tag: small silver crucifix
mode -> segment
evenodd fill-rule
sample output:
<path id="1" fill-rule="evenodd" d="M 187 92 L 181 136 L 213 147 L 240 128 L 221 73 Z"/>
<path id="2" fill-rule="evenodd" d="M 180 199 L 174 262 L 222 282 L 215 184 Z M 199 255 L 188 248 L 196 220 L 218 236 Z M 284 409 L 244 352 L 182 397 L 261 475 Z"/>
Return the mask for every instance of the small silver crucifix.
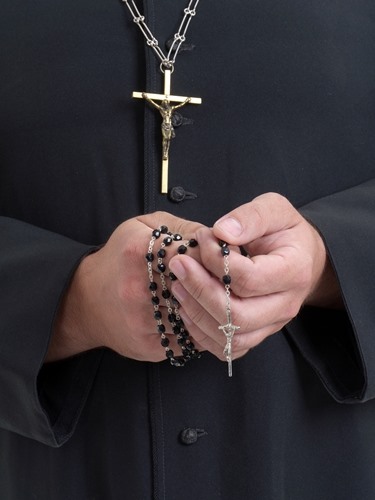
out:
<path id="1" fill-rule="evenodd" d="M 140 92 L 133 92 L 132 96 L 135 98 L 142 98 L 146 100 L 158 110 L 162 117 L 162 138 L 163 142 L 162 165 L 162 171 L 161 192 L 165 195 L 168 191 L 168 177 L 169 155 L 169 148 L 171 139 L 175 137 L 175 134 L 172 122 L 173 113 L 176 109 L 188 104 L 201 104 L 203 99 L 199 98 L 171 95 L 171 77 L 172 71 L 169 69 L 164 69 L 164 94 L 160 94 Z M 154 101 L 161 101 L 160 105 Z M 173 105 L 170 103 L 178 103 L 180 104 Z"/>
<path id="2" fill-rule="evenodd" d="M 226 338 L 226 345 L 224 349 L 223 353 L 226 358 L 228 365 L 228 376 L 232 378 L 232 340 L 235 332 L 241 328 L 232 323 L 231 314 L 230 310 L 227 308 L 226 312 L 227 320 L 227 324 L 219 326 L 219 330 L 222 330 Z"/>

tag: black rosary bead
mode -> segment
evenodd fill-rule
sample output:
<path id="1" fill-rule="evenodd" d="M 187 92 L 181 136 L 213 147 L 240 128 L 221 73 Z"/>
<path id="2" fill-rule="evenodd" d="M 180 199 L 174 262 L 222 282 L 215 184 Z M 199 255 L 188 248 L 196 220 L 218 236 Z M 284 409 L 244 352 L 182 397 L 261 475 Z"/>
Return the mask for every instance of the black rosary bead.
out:
<path id="1" fill-rule="evenodd" d="M 156 320 L 160 320 L 162 317 L 162 313 L 158 310 L 154 312 L 154 319 Z"/>
<path id="2" fill-rule="evenodd" d="M 175 323 L 177 319 L 176 314 L 172 313 L 171 312 L 168 316 L 168 321 L 171 323 Z"/>
<path id="3" fill-rule="evenodd" d="M 162 297 L 165 299 L 169 299 L 171 296 L 171 292 L 167 289 L 166 289 L 162 291 Z"/>
<path id="4" fill-rule="evenodd" d="M 157 326 L 158 332 L 162 334 L 164 334 L 166 332 L 166 328 L 164 324 L 161 324 Z"/>
<path id="5" fill-rule="evenodd" d="M 162 347 L 168 347 L 170 343 L 169 339 L 165 337 L 164 336 L 161 340 L 161 343 Z"/>
<path id="6" fill-rule="evenodd" d="M 168 232 L 168 227 L 164 225 L 163 224 L 160 228 L 160 232 L 163 234 L 167 234 Z"/>
<path id="7" fill-rule="evenodd" d="M 149 252 L 151 253 L 147 253 L 145 257 L 146 257 L 147 262 L 152 262 L 154 260 L 154 256 L 153 253 Z"/>
<path id="8" fill-rule="evenodd" d="M 174 325 L 172 329 L 173 333 L 176 335 L 180 334 L 181 332 L 181 328 L 179 326 L 175 325 Z"/>
<path id="9" fill-rule="evenodd" d="M 174 358 L 170 359 L 170 362 L 172 366 L 181 367 L 185 365 L 185 359 L 181 357 L 177 358 Z"/>
<path id="10" fill-rule="evenodd" d="M 161 236 L 161 231 L 159 229 L 155 229 L 154 231 L 153 229 L 152 236 L 157 239 Z"/>
<path id="11" fill-rule="evenodd" d="M 170 349 L 166 351 L 166 354 L 167 358 L 173 358 L 174 356 L 174 352 Z"/>
<path id="12" fill-rule="evenodd" d="M 153 305 L 157 306 L 158 304 L 159 306 L 160 300 L 157 296 L 153 296 L 151 300 Z"/>
<path id="13" fill-rule="evenodd" d="M 177 279 L 177 277 L 173 274 L 175 273 L 170 272 L 169 275 L 169 277 L 171 281 L 176 281 Z"/>
<path id="14" fill-rule="evenodd" d="M 175 296 L 172 295 L 171 300 L 174 306 L 178 308 L 179 306 L 180 308 L 180 304 Z"/>
<path id="15" fill-rule="evenodd" d="M 193 248 L 197 246 L 198 246 L 198 241 L 195 239 L 190 239 L 189 242 L 189 246 Z"/>
<path id="16" fill-rule="evenodd" d="M 157 257 L 160 258 L 164 258 L 166 256 L 166 252 L 164 248 L 161 248 L 157 253 Z"/>
<path id="17" fill-rule="evenodd" d="M 186 245 L 180 245 L 177 250 L 178 254 L 185 254 L 187 252 L 187 248 Z"/>
<path id="18" fill-rule="evenodd" d="M 184 327 L 184 324 L 182 319 L 176 319 L 175 323 L 176 323 L 177 326 L 181 328 Z"/>
<path id="19" fill-rule="evenodd" d="M 163 239 L 163 244 L 164 242 L 165 246 L 169 246 L 171 245 L 173 241 L 172 237 L 169 236 Z"/>
<path id="20" fill-rule="evenodd" d="M 166 269 L 166 267 L 163 263 L 159 263 L 157 266 L 158 270 L 162 273 L 164 273 Z"/>
<path id="21" fill-rule="evenodd" d="M 229 245 L 224 241 L 223 240 L 219 240 L 218 243 L 220 247 L 225 247 Z"/>
<path id="22" fill-rule="evenodd" d="M 177 233 L 173 235 L 173 239 L 176 241 L 181 241 L 183 239 L 181 235 Z"/>
<path id="23" fill-rule="evenodd" d="M 222 279 L 223 283 L 226 285 L 230 285 L 231 283 L 231 276 L 229 275 L 224 275 Z"/>
<path id="24" fill-rule="evenodd" d="M 222 256 L 228 256 L 230 254 L 230 250 L 229 247 L 225 246 L 224 245 L 221 249 L 221 252 Z"/>
<path id="25" fill-rule="evenodd" d="M 150 290 L 152 291 L 156 291 L 157 289 L 157 283 L 155 282 L 150 282 L 149 287 Z"/>

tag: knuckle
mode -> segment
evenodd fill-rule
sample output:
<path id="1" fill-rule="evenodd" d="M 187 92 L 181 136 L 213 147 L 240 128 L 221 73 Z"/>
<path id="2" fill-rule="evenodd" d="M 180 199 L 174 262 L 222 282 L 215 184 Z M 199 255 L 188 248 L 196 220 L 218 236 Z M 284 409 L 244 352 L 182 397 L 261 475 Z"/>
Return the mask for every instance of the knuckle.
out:
<path id="1" fill-rule="evenodd" d="M 242 334 L 238 334 L 240 335 L 234 335 L 233 339 L 232 340 L 232 344 L 233 350 L 237 353 L 246 349 L 249 349 L 253 346 L 250 346 L 247 337 L 249 336 Z"/>
<path id="2" fill-rule="evenodd" d="M 250 273 L 246 272 L 242 272 L 236 279 L 236 293 L 241 297 L 250 297 L 255 293 L 254 286 L 254 278 Z"/>
<path id="3" fill-rule="evenodd" d="M 264 226 L 265 218 L 263 211 L 263 208 L 260 202 L 254 201 L 252 206 L 253 212 L 252 217 L 253 215 L 253 219 L 252 223 L 257 227 L 261 227 L 260 228 Z"/>
<path id="4" fill-rule="evenodd" d="M 298 299 L 293 299 L 288 301 L 287 302 L 284 309 L 284 321 L 287 322 L 294 318 L 298 315 L 299 312 L 301 307 L 301 303 Z"/>
<path id="5" fill-rule="evenodd" d="M 199 282 L 195 282 L 197 283 L 192 283 L 190 286 L 190 292 L 193 298 L 199 303 L 203 300 L 203 296 L 204 290 L 205 289 L 203 284 Z"/>
<path id="6" fill-rule="evenodd" d="M 128 306 L 133 303 L 143 303 L 147 296 L 147 292 L 144 287 L 143 283 L 134 277 L 130 277 L 125 282 L 125 279 L 119 279 L 118 290 L 118 295 L 121 301 Z"/>
<path id="7" fill-rule="evenodd" d="M 147 244 L 145 247 L 141 245 L 134 239 L 127 239 L 124 243 L 120 257 L 128 270 L 138 269 L 142 266 L 145 255 L 147 251 Z"/>
<path id="8" fill-rule="evenodd" d="M 206 314 L 204 309 L 199 307 L 191 311 L 189 311 L 189 317 L 194 324 L 198 326 L 203 323 L 203 322 L 205 315 Z"/>

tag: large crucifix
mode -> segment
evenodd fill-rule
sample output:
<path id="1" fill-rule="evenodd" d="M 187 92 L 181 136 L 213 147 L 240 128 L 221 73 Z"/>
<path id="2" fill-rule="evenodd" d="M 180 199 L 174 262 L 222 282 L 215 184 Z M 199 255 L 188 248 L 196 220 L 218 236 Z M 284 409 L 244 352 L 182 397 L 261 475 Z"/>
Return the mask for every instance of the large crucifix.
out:
<path id="1" fill-rule="evenodd" d="M 157 109 L 160 113 L 162 117 L 162 123 L 161 127 L 162 133 L 162 168 L 161 191 L 165 195 L 168 191 L 168 180 L 169 152 L 170 142 L 175 136 L 172 120 L 173 114 L 175 110 L 189 103 L 192 104 L 201 104 L 203 99 L 199 98 L 171 95 L 171 77 L 172 71 L 169 69 L 164 69 L 164 94 L 160 94 L 140 92 L 133 92 L 132 96 L 135 98 L 143 98 Z M 179 103 L 173 106 L 171 103 Z M 160 104 L 156 101 L 161 101 Z"/>

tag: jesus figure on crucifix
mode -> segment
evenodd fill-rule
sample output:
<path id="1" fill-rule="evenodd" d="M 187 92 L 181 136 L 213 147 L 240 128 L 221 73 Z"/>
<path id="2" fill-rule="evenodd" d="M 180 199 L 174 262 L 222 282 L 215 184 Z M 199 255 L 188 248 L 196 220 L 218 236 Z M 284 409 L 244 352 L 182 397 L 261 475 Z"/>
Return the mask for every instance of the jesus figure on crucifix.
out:
<path id="1" fill-rule="evenodd" d="M 161 127 L 163 140 L 163 160 L 168 160 L 169 148 L 171 139 L 175 137 L 175 132 L 173 127 L 172 120 L 173 112 L 177 109 L 183 106 L 191 101 L 191 97 L 187 97 L 182 103 L 173 106 L 167 98 L 163 100 L 160 105 L 149 97 L 147 93 L 142 93 L 143 98 L 147 100 L 151 104 L 158 109 L 162 117 L 162 123 Z"/>

